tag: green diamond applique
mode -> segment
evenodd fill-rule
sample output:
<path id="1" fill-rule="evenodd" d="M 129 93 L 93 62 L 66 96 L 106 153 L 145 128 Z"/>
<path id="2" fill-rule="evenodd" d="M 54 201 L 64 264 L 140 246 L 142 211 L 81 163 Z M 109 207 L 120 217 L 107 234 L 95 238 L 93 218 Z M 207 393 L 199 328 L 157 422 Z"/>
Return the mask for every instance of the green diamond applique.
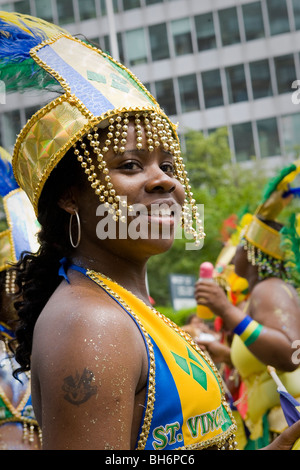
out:
<path id="1" fill-rule="evenodd" d="M 185 359 L 178 355 L 172 352 L 173 356 L 174 356 L 175 360 L 179 367 L 183 370 L 189 375 L 190 375 L 190 371 L 189 368 L 188 363 Z"/>
<path id="2" fill-rule="evenodd" d="M 104 75 L 91 71 L 87 71 L 87 76 L 88 80 L 93 81 L 94 81 L 105 84 L 107 83 L 106 81 L 106 77 Z"/>
<path id="3" fill-rule="evenodd" d="M 207 376 L 205 372 L 202 368 L 202 366 L 198 358 L 187 348 L 187 351 L 189 360 L 186 359 L 172 352 L 172 354 L 178 366 L 185 372 L 189 375 L 192 375 L 193 379 L 203 388 L 207 391 Z"/>

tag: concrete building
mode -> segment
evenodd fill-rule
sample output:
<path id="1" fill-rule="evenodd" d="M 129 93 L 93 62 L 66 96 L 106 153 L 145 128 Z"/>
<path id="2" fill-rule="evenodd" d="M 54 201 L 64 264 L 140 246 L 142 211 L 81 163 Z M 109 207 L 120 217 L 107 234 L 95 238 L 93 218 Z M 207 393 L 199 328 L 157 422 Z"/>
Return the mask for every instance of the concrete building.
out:
<path id="1" fill-rule="evenodd" d="M 182 138 L 188 129 L 202 130 L 205 134 L 224 126 L 228 128 L 229 141 L 234 161 L 251 162 L 253 158 L 264 159 L 267 165 L 285 164 L 294 158 L 300 148 L 300 91 L 297 87 L 300 80 L 300 0 L 112 0 L 115 37 L 111 32 L 106 0 L 0 0 L 0 9 L 21 12 L 41 17 L 64 27 L 74 34 L 81 34 L 99 45 L 104 50 L 111 52 L 117 42 L 120 60 L 131 69 L 150 90 L 174 121 L 179 123 L 179 132 Z M 33 93 L 29 96 L 16 96 L 6 97 L 6 103 L 0 105 L 0 136 L 2 145 L 10 149 L 16 134 L 35 108 L 40 107 L 40 97 Z"/>

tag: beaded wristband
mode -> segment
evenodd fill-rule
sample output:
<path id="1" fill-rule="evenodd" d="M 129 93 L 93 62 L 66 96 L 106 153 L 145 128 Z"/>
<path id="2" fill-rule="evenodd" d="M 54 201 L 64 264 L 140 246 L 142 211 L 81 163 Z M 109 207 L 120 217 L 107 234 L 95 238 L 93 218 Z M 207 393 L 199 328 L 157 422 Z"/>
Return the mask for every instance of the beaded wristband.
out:
<path id="1" fill-rule="evenodd" d="M 235 334 L 239 335 L 241 339 L 247 347 L 254 343 L 257 339 L 261 332 L 263 328 L 263 326 L 248 316 L 246 316 L 235 328 L 233 331 Z"/>

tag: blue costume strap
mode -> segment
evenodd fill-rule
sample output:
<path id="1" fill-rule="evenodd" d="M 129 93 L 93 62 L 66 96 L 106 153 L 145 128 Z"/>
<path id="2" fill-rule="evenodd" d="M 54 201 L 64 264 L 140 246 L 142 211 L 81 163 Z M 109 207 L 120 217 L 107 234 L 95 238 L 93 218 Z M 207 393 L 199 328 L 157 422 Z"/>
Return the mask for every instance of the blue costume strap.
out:
<path id="1" fill-rule="evenodd" d="M 60 265 L 59 270 L 58 272 L 59 276 L 63 277 L 69 284 L 70 282 L 67 275 L 67 271 L 68 269 L 72 269 L 82 273 L 85 275 L 86 275 L 87 271 L 86 269 L 71 263 L 69 263 L 68 259 L 65 257 L 60 260 Z"/>

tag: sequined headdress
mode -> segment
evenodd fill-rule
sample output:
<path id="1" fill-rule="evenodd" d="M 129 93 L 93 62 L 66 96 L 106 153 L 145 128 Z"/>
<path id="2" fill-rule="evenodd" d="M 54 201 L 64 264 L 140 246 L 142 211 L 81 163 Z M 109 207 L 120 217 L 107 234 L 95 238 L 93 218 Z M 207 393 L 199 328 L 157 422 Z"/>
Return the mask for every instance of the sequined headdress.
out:
<path id="1" fill-rule="evenodd" d="M 115 152 L 122 153 L 126 142 L 129 119 L 133 119 L 135 123 L 137 148 L 141 147 L 142 136 L 141 125 L 145 126 L 149 152 L 160 146 L 173 153 L 175 165 L 175 175 L 185 188 L 186 198 L 183 214 L 189 213 L 188 208 L 192 207 L 192 215 L 189 219 L 190 230 L 198 242 L 204 236 L 201 224 L 197 223 L 198 232 L 191 225 L 197 218 L 197 211 L 180 152 L 179 140 L 176 129 L 154 98 L 137 78 L 128 69 L 100 50 L 87 43 L 73 37 L 69 33 L 36 18 L 15 14 L 0 13 L 0 39 L 6 43 L 5 53 L 0 53 L 0 64 L 18 63 L 20 72 L 26 61 L 27 73 L 31 63 L 33 68 L 31 84 L 27 85 L 28 80 L 24 80 L 26 86 L 34 86 L 35 80 L 40 88 L 45 74 L 47 83 L 60 85 L 63 93 L 37 112 L 27 123 L 18 137 L 13 154 L 13 168 L 17 181 L 27 194 L 37 215 L 39 198 L 45 183 L 54 168 L 67 152 L 72 147 L 101 203 L 109 204 L 115 218 L 121 217 L 120 196 L 116 194 L 106 167 L 105 154 L 111 146 Z M 104 146 L 100 146 L 99 137 L 99 129 L 106 129 L 106 140 Z M 97 168 L 92 162 L 91 154 L 97 154 Z M 22 41 L 16 41 L 17 36 L 22 34 Z M 105 181 L 100 181 L 100 174 L 105 175 Z"/>
<path id="2" fill-rule="evenodd" d="M 22 252 L 25 251 L 36 252 L 39 246 L 37 239 L 37 235 L 39 228 L 32 206 L 26 194 L 18 185 L 13 174 L 10 155 L 0 146 L 0 196 L 3 202 L 4 218 L 2 222 L 4 226 L 2 232 L 0 232 L 0 271 L 5 270 L 18 261 Z"/>
<path id="3" fill-rule="evenodd" d="M 299 195 L 299 188 L 293 188 L 292 184 L 296 178 L 300 171 L 300 161 L 296 161 L 291 165 L 282 169 L 276 177 L 272 178 L 266 187 L 263 196 L 263 200 L 253 215 L 248 214 L 248 222 L 246 226 L 242 231 L 244 247 L 247 251 L 248 260 L 254 265 L 258 266 L 261 279 L 270 275 L 280 277 L 285 273 L 288 279 L 291 266 L 287 266 L 287 261 L 286 244 L 283 243 L 283 235 L 287 228 L 282 229 L 273 226 L 272 222 L 278 222 L 277 218 L 286 206 L 290 204 L 295 196 Z"/>

